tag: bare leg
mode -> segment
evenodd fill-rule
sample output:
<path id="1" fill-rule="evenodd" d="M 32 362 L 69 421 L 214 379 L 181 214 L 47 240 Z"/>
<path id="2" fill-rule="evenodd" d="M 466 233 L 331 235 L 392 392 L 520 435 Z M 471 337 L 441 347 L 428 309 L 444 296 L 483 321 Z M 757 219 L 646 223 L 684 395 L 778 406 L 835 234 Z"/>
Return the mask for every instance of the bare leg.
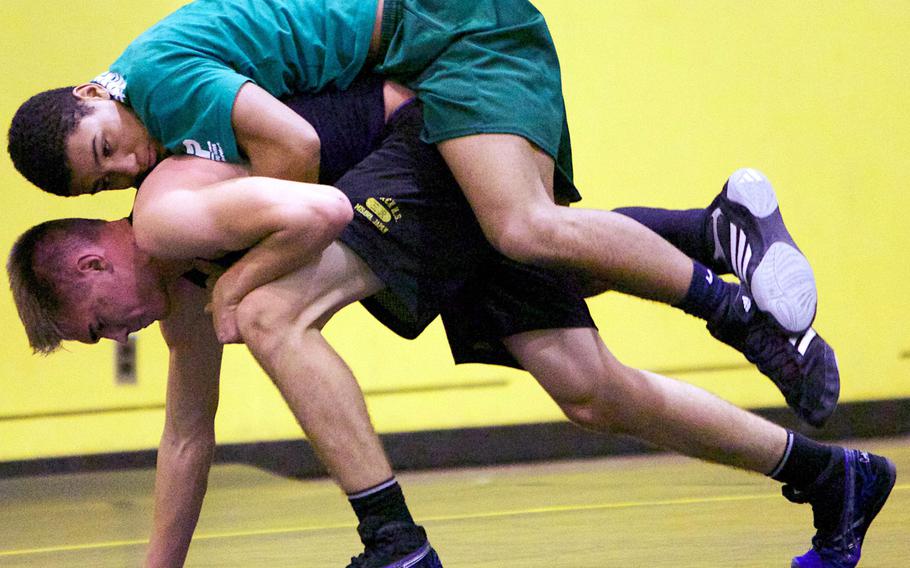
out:
<path id="1" fill-rule="evenodd" d="M 334 243 L 313 263 L 286 277 L 257 289 L 245 297 L 238 309 L 238 324 L 244 339 L 251 352 L 279 389 L 311 442 L 317 454 L 344 491 L 349 494 L 374 486 L 392 477 L 392 471 L 380 442 L 371 424 L 361 390 L 349 368 L 322 336 L 321 329 L 330 316 L 344 306 L 376 292 L 383 286 L 363 262 L 342 244 Z"/>
<path id="2" fill-rule="evenodd" d="M 514 356 L 527 368 L 575 423 L 596 430 L 627 434 L 685 455 L 769 475 L 784 484 L 783 495 L 792 502 L 812 504 L 816 533 L 808 552 L 793 559 L 792 566 L 811 567 L 826 565 L 855 566 L 859 560 L 864 535 L 889 496 L 896 480 L 895 466 L 886 458 L 859 451 L 819 444 L 740 409 L 700 389 L 655 374 L 631 369 L 619 363 L 608 351 L 594 329 L 552 329 L 518 334 L 503 340 Z"/>
<path id="3" fill-rule="evenodd" d="M 691 457 L 767 474 L 773 470 L 783 455 L 787 441 L 787 432 L 782 428 L 743 410 L 697 387 L 652 373 L 627 367 L 614 358 L 593 328 L 532 331 L 509 337 L 503 340 L 511 353 L 538 381 L 573 421 L 589 429 L 630 435 L 653 444 Z"/>
<path id="4" fill-rule="evenodd" d="M 686 295 L 692 278 L 693 266 L 692 260 L 644 226 L 622 215 L 610 212 L 557 206 L 552 200 L 552 175 L 554 164 L 549 156 L 520 136 L 498 134 L 484 134 L 451 139 L 439 144 L 440 151 L 454 174 L 478 218 L 486 236 L 499 251 L 517 261 L 546 266 L 560 266 L 585 271 L 594 279 L 610 282 L 615 289 L 644 298 L 675 304 Z"/>

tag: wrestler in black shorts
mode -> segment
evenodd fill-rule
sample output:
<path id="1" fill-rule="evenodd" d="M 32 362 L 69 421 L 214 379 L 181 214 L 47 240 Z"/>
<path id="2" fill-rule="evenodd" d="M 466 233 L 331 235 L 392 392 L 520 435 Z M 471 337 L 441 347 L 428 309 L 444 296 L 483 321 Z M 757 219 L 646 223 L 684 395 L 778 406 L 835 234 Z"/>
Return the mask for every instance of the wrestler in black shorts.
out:
<path id="1" fill-rule="evenodd" d="M 387 288 L 361 303 L 382 323 L 405 338 L 415 338 L 441 313 L 455 361 L 519 366 L 503 346 L 501 338 L 530 330 L 564 328 L 595 327 L 586 305 L 572 281 L 558 273 L 517 263 L 496 252 L 487 242 L 474 215 L 436 147 L 419 140 L 423 125 L 422 110 L 415 99 L 401 107 L 384 124 L 383 78 L 364 75 L 347 90 L 295 96 L 285 102 L 313 125 L 321 139 L 320 182 L 336 186 L 350 198 L 355 217 L 339 238 L 366 263 Z M 565 181 L 557 180 L 557 192 L 563 201 L 578 201 L 578 191 Z"/>
<path id="2" fill-rule="evenodd" d="M 386 126 L 381 145 L 334 184 L 349 197 L 354 208 L 354 219 L 339 239 L 361 257 L 388 288 L 361 303 L 386 326 L 404 337 L 414 338 L 441 313 L 456 363 L 477 362 L 518 366 L 499 340 L 504 337 L 536 329 L 595 327 L 587 307 L 570 279 L 550 271 L 517 263 L 496 252 L 486 240 L 473 213 L 436 147 L 419 140 L 423 117 L 418 103 L 411 101 L 395 112 Z"/>

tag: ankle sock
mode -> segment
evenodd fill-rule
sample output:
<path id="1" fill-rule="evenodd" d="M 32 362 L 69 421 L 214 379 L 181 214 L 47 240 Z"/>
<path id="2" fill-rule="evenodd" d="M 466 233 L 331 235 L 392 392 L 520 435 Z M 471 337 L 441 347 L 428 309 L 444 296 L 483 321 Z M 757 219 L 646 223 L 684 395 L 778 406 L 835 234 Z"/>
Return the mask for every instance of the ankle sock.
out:
<path id="1" fill-rule="evenodd" d="M 704 320 L 710 320 L 726 300 L 735 296 L 737 285 L 726 282 L 709 269 L 697 261 L 693 261 L 693 273 L 689 288 L 685 297 L 675 306 L 689 314 Z"/>
<path id="2" fill-rule="evenodd" d="M 787 447 L 778 464 L 768 476 L 783 483 L 789 484 L 798 489 L 805 488 L 812 485 L 827 468 L 835 456 L 834 448 L 830 446 L 816 442 L 796 432 L 788 431 Z"/>
<path id="3" fill-rule="evenodd" d="M 366 518 L 371 517 L 382 519 L 383 523 L 395 521 L 414 523 L 413 519 L 406 504 L 402 490 L 396 479 L 393 477 L 388 480 L 373 487 L 351 494 L 346 495 L 359 521 L 363 522 Z"/>

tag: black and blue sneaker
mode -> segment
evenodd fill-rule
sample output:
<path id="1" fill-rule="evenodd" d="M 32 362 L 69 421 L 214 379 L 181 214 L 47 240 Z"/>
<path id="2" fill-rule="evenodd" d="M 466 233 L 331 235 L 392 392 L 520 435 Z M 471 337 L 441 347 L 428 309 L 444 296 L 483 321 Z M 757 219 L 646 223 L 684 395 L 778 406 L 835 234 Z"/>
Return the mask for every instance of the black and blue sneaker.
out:
<path id="1" fill-rule="evenodd" d="M 398 522 L 387 522 L 383 524 L 380 519 L 368 518 L 359 524 L 357 529 L 366 551 L 353 558 L 347 568 L 443 568 L 437 554 L 428 541 L 425 530 L 420 526 L 412 523 Z"/>
<path id="2" fill-rule="evenodd" d="M 791 237 L 782 219 L 776 195 L 768 179 L 759 171 L 747 168 L 738 170 L 731 175 L 721 192 L 708 208 L 708 239 L 714 242 L 714 257 L 710 265 L 719 273 L 733 273 L 746 285 L 759 310 L 768 314 L 785 330 L 791 333 L 802 333 L 811 327 L 816 312 L 817 293 L 814 275 L 810 265 Z"/>
<path id="3" fill-rule="evenodd" d="M 812 327 L 800 334 L 792 335 L 782 330 L 770 315 L 759 311 L 744 285 L 731 287 L 729 295 L 708 322 L 707 327 L 712 336 L 738 350 L 765 375 L 770 378 L 784 396 L 787 403 L 800 419 L 815 427 L 821 427 L 834 412 L 839 398 L 839 369 L 833 350 Z"/>
<path id="4" fill-rule="evenodd" d="M 807 553 L 792 559 L 791 568 L 853 568 L 859 563 L 864 537 L 870 525 L 885 503 L 895 483 L 896 473 L 894 464 L 886 458 L 856 450 L 843 450 L 843 459 L 834 460 L 811 487 L 799 490 L 789 485 L 783 486 L 783 494 L 789 500 L 796 503 L 811 503 L 813 510 L 814 522 L 817 532 L 812 541 L 812 547 Z"/>

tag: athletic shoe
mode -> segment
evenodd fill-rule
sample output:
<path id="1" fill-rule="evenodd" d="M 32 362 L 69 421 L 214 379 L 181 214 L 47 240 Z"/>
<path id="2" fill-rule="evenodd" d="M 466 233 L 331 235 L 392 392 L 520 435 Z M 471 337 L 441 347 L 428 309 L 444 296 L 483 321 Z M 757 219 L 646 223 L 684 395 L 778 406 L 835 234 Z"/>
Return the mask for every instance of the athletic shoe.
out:
<path id="1" fill-rule="evenodd" d="M 364 553 L 352 558 L 348 568 L 443 568 L 438 556 L 430 544 L 423 527 L 412 523 L 398 522 L 390 522 L 379 525 L 380 521 L 373 518 L 366 518 L 358 527 L 358 532 L 365 547 Z"/>
<path id="2" fill-rule="evenodd" d="M 839 396 L 839 370 L 833 349 L 811 328 L 802 334 L 794 335 L 783 332 L 770 316 L 757 310 L 744 285 L 732 287 L 730 295 L 707 324 L 707 328 L 714 337 L 738 350 L 764 374 L 771 379 L 784 396 L 787 403 L 800 419 L 815 427 L 821 427 L 834 412 Z"/>
<path id="3" fill-rule="evenodd" d="M 817 292 L 813 272 L 807 260 L 796 245 L 783 222 L 775 193 L 768 179 L 759 171 L 752 169 L 740 169 L 733 173 L 718 196 L 709 207 L 709 232 L 714 244 L 714 267 L 721 273 L 733 273 L 749 288 L 759 310 L 769 314 L 784 329 L 791 333 L 800 333 L 808 329 L 814 320 L 817 303 Z"/>
<path id="4" fill-rule="evenodd" d="M 896 475 L 895 465 L 886 458 L 855 450 L 843 450 L 844 459 L 834 461 L 811 487 L 800 491 L 786 484 L 783 489 L 784 496 L 790 501 L 798 503 L 811 503 L 817 532 L 812 541 L 812 548 L 802 556 L 793 558 L 790 568 L 853 568 L 859 561 L 864 537 L 870 525 L 885 503 L 895 483 Z"/>

